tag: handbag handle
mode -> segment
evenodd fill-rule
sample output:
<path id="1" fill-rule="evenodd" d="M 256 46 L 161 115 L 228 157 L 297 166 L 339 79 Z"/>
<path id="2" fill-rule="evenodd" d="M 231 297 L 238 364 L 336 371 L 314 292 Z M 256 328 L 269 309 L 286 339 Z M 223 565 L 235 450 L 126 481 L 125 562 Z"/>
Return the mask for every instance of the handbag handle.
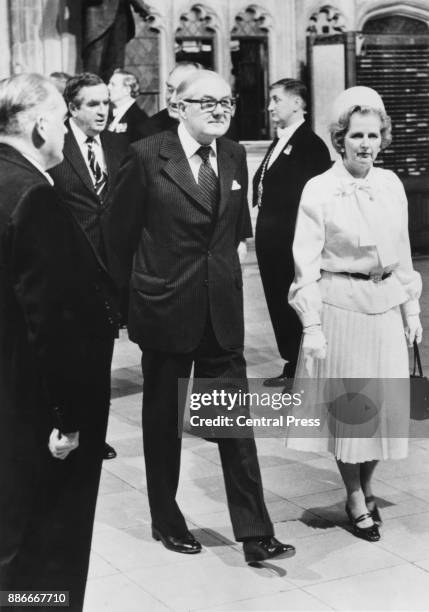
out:
<path id="1" fill-rule="evenodd" d="M 414 340 L 413 344 L 414 358 L 414 363 L 412 376 L 416 376 L 416 366 L 418 370 L 418 375 L 419 377 L 423 377 L 423 373 L 420 355 L 418 345 L 416 341 Z"/>

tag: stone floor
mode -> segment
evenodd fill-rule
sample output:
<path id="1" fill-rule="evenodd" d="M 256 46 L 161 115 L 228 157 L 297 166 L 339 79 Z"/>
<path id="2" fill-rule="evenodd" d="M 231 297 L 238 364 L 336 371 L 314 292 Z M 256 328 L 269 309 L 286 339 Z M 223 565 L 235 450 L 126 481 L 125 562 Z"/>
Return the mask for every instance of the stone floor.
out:
<path id="1" fill-rule="evenodd" d="M 332 456 L 286 450 L 280 439 L 257 439 L 267 503 L 279 538 L 297 547 L 295 558 L 263 564 L 257 568 L 245 565 L 239 544 L 234 541 L 227 511 L 217 448 L 213 444 L 194 438 L 184 439 L 179 500 L 191 529 L 204 546 L 203 552 L 195 556 L 179 555 L 168 551 L 151 537 L 140 427 L 141 381 L 138 350 L 123 332 L 115 350 L 113 377 L 113 399 L 107 440 L 118 450 L 118 458 L 104 463 L 93 543 L 85 612 L 221 611 L 360 610 L 429 610 L 429 440 L 423 437 L 411 440 L 409 458 L 380 465 L 376 475 L 376 490 L 384 520 L 380 543 L 368 543 L 354 537 L 348 530 L 344 510 L 344 492 Z M 245 267 L 246 349 L 249 377 L 262 377 L 279 373 L 280 366 L 263 296 L 257 267 L 251 263 Z M 423 361 L 427 372 L 429 364 L 429 293 L 427 289 L 422 301 L 424 327 L 427 331 L 423 346 Z M 429 260 L 421 259 L 415 264 L 429 284 Z"/>

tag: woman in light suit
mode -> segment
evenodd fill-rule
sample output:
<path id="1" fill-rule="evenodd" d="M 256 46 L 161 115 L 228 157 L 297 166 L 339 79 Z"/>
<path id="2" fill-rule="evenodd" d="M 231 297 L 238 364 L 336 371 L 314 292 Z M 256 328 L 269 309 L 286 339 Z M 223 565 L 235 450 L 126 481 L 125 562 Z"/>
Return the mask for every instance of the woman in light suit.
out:
<path id="1" fill-rule="evenodd" d="M 407 343 L 421 342 L 422 330 L 419 317 L 420 275 L 413 270 L 408 233 L 407 200 L 402 183 L 394 173 L 374 166 L 378 153 L 390 143 L 390 121 L 380 97 L 374 90 L 364 87 L 353 87 L 341 93 L 334 106 L 334 120 L 331 126 L 331 140 L 341 158 L 327 171 L 307 182 L 300 204 L 293 249 L 295 262 L 295 278 L 289 292 L 289 301 L 298 314 L 303 324 L 303 337 L 296 378 L 311 376 L 327 394 L 324 379 L 331 379 L 331 393 L 340 382 L 354 394 L 343 394 L 342 403 L 330 395 L 319 435 L 300 439 L 288 437 L 288 447 L 319 451 L 328 450 L 334 454 L 347 492 L 346 510 L 355 535 L 370 541 L 378 541 L 381 518 L 373 497 L 372 479 L 378 460 L 406 457 L 408 441 L 409 398 L 407 382 L 409 373 Z M 363 386 L 355 381 L 353 390 L 348 379 L 371 380 L 371 391 L 365 391 L 372 409 L 372 419 L 366 418 L 354 399 Z"/>

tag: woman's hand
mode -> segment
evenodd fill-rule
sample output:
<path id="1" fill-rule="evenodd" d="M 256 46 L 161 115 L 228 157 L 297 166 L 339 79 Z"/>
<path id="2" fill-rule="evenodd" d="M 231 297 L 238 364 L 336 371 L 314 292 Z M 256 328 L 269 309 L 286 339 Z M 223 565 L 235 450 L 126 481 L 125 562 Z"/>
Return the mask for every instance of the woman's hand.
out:
<path id="1" fill-rule="evenodd" d="M 303 332 L 304 334 L 302 348 L 306 367 L 310 365 L 309 362 L 314 359 L 325 359 L 326 355 L 326 350 L 327 344 L 325 336 L 320 325 L 313 325 L 308 327 L 304 328 Z"/>
<path id="2" fill-rule="evenodd" d="M 412 347 L 415 340 L 419 344 L 422 340 L 423 329 L 421 324 L 419 315 L 417 314 L 415 315 L 406 315 L 406 320 L 405 333 L 409 347 Z"/>

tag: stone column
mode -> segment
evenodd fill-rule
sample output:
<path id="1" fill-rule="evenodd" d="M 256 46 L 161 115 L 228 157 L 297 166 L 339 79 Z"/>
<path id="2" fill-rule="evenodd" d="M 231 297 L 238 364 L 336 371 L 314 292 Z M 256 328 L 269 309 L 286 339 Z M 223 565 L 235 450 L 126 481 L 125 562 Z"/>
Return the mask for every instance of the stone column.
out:
<path id="1" fill-rule="evenodd" d="M 10 18 L 9 13 L 9 5 L 8 0 L 0 0 L 0 79 L 10 76 L 11 72 L 10 36 L 9 29 L 9 22 Z"/>

